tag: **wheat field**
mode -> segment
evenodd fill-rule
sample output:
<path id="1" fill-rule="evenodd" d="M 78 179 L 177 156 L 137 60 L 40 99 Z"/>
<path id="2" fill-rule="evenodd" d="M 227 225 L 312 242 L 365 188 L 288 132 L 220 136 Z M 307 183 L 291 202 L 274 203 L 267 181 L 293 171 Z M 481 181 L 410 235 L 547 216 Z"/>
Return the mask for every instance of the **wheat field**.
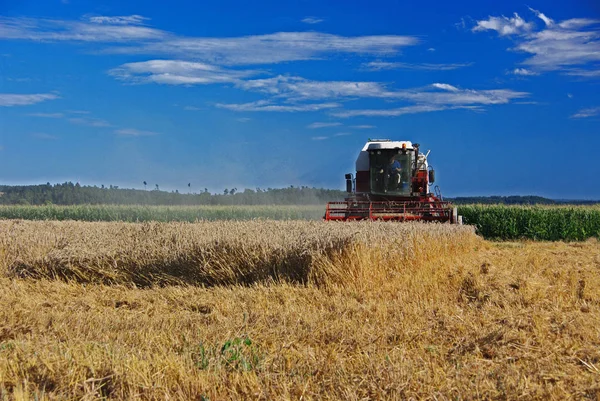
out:
<path id="1" fill-rule="evenodd" d="M 6 220 L 0 224 L 0 400 L 110 399 L 203 400 L 256 399 L 541 399 L 600 399 L 600 246 L 595 239 L 577 243 L 509 242 L 490 243 L 476 236 L 472 227 L 434 224 L 342 223 L 314 221 L 223 221 L 188 223 L 100 223 Z"/>

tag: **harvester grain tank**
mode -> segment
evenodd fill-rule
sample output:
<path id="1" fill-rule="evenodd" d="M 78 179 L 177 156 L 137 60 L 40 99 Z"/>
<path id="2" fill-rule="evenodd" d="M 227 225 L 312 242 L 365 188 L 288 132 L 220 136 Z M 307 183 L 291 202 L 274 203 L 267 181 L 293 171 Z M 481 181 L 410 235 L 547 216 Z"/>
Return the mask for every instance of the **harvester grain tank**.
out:
<path id="1" fill-rule="evenodd" d="M 454 206 L 449 202 L 443 200 L 439 187 L 435 186 L 435 193 L 430 192 L 430 186 L 435 180 L 435 172 L 428 164 L 429 150 L 426 154 L 419 152 L 419 144 L 414 144 L 409 141 L 394 141 L 387 139 L 376 139 L 367 141 L 356 160 L 356 175 L 346 174 L 346 188 L 349 195 L 343 202 L 328 202 L 324 220 L 379 220 L 440 222 L 457 224 L 463 222 Z"/>

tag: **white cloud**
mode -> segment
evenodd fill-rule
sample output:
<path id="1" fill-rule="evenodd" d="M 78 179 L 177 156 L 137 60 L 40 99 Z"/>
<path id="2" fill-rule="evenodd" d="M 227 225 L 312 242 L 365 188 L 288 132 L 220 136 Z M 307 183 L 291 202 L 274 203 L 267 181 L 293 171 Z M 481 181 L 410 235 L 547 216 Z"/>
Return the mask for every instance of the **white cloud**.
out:
<path id="1" fill-rule="evenodd" d="M 431 111 L 426 107 L 438 109 L 456 106 L 468 106 L 472 108 L 484 105 L 506 104 L 513 100 L 528 97 L 529 93 L 503 89 L 479 90 L 463 89 L 444 83 L 435 83 L 425 87 L 400 90 L 389 90 L 381 84 L 376 82 L 322 81 L 312 81 L 297 77 L 280 77 L 256 80 L 242 81 L 237 85 L 241 88 L 260 92 L 270 95 L 271 99 L 242 104 L 217 104 L 217 107 L 238 111 L 313 111 L 341 107 L 339 103 L 322 103 L 312 104 L 300 103 L 309 100 L 349 100 L 361 98 L 378 98 L 390 101 L 401 101 L 409 103 L 409 107 L 404 107 L 395 111 L 393 115 L 406 114 L 415 110 L 422 110 Z M 348 113 L 340 111 L 333 115 L 349 116 Z M 388 115 L 388 111 L 381 111 L 382 115 Z"/>
<path id="2" fill-rule="evenodd" d="M 375 82 L 343 81 L 315 81 L 309 80 L 299 77 L 280 76 L 264 79 L 242 81 L 237 84 L 238 87 L 247 90 L 260 92 L 279 97 L 283 97 L 296 100 L 307 99 L 342 98 L 345 97 L 383 97 L 394 96 L 382 84 Z"/>
<path id="3" fill-rule="evenodd" d="M 111 125 L 110 123 L 105 120 L 97 118 L 87 117 L 73 117 L 68 119 L 69 122 L 74 124 L 83 125 L 94 127 L 110 127 Z"/>
<path id="4" fill-rule="evenodd" d="M 476 21 L 477 25 L 471 30 L 475 32 L 479 31 L 492 30 L 497 31 L 500 36 L 522 34 L 531 31 L 535 25 L 524 20 L 516 13 L 514 13 L 514 17 L 510 18 L 503 16 L 497 17 L 489 16 L 489 20 Z"/>
<path id="5" fill-rule="evenodd" d="M 145 23 L 143 22 L 150 19 L 139 15 L 131 15 L 129 16 L 93 16 L 88 18 L 89 21 L 93 23 L 115 25 L 139 25 Z"/>
<path id="6" fill-rule="evenodd" d="M 372 129 L 376 128 L 376 126 L 370 125 L 353 125 L 355 126 L 350 126 L 350 128 L 357 129 Z"/>
<path id="7" fill-rule="evenodd" d="M 317 136 L 310 138 L 313 140 L 319 141 L 328 139 L 330 137 L 324 136 Z"/>
<path id="8" fill-rule="evenodd" d="M 539 11 L 531 8 L 532 7 L 528 7 L 530 11 L 531 11 L 539 18 L 544 22 L 546 26 L 550 26 L 554 24 L 554 21 L 550 18 L 549 18 L 545 15 Z"/>
<path id="9" fill-rule="evenodd" d="M 193 37 L 179 36 L 166 31 L 139 25 L 144 21 L 144 17 L 134 15 L 116 17 L 100 16 L 92 17 L 85 20 L 65 20 L 7 17 L 0 17 L 0 38 L 39 41 L 99 42 L 114 45 L 101 51 L 109 53 L 167 55 L 222 65 L 265 64 L 314 59 L 337 53 L 346 54 L 373 54 L 385 56 L 396 54 L 404 47 L 419 44 L 418 37 L 395 35 L 378 35 L 349 37 L 317 32 L 280 32 L 262 35 L 254 35 L 238 37 Z"/>
<path id="10" fill-rule="evenodd" d="M 434 48 L 428 48 L 427 50 L 431 52 L 433 52 L 437 50 Z"/>
<path id="11" fill-rule="evenodd" d="M 337 53 L 358 54 L 392 55 L 398 53 L 402 47 L 415 45 L 420 42 L 416 37 L 392 35 L 381 35 L 348 37 L 316 32 L 279 32 L 270 34 L 228 38 L 176 37 L 170 37 L 163 40 L 152 42 L 148 41 L 137 46 L 113 47 L 107 52 L 129 54 L 133 53 L 146 54 L 161 54 L 189 58 L 222 65 L 236 65 L 267 64 L 314 59 Z"/>
<path id="12" fill-rule="evenodd" d="M 445 64 L 423 63 L 415 63 L 393 62 L 374 61 L 362 64 L 363 69 L 370 71 L 375 71 L 399 69 L 425 70 L 434 71 L 439 71 L 454 70 L 460 68 L 471 66 L 473 63 L 455 63 Z"/>
<path id="13" fill-rule="evenodd" d="M 131 136 L 135 137 L 144 136 L 151 136 L 160 135 L 157 132 L 140 130 L 132 128 L 123 128 L 125 129 L 120 129 L 113 131 L 117 134 L 123 136 Z"/>
<path id="14" fill-rule="evenodd" d="M 533 76 L 538 75 L 540 74 L 534 71 L 523 68 L 516 68 L 510 72 L 514 75 L 529 76 Z"/>
<path id="15" fill-rule="evenodd" d="M 263 100 L 240 104 L 229 104 L 217 103 L 216 107 L 222 108 L 234 111 L 250 111 L 254 112 L 258 111 L 271 112 L 294 112 L 317 111 L 327 109 L 337 108 L 341 106 L 339 103 L 321 103 L 317 104 L 313 103 L 307 104 L 274 104 L 269 101 Z"/>
<path id="16" fill-rule="evenodd" d="M 414 104 L 397 108 L 383 109 L 372 109 L 350 110 L 340 111 L 332 113 L 333 116 L 345 118 L 359 116 L 398 116 L 408 114 L 412 114 L 457 109 L 462 109 L 481 110 L 481 106 L 491 105 L 506 104 L 515 99 L 526 98 L 529 94 L 525 92 L 519 92 L 506 89 L 479 90 L 461 89 L 448 84 L 437 83 L 424 88 L 394 92 L 397 98 Z"/>
<path id="17" fill-rule="evenodd" d="M 600 69 L 596 63 L 600 63 L 600 20 L 581 18 L 571 19 L 557 23 L 539 11 L 531 9 L 534 14 L 544 22 L 545 27 L 540 30 L 534 31 L 534 24 L 525 21 L 521 18 L 516 19 L 517 13 L 510 24 L 505 17 L 492 17 L 485 21 L 478 21 L 472 31 L 479 31 L 490 29 L 497 30 L 500 36 L 512 35 L 516 45 L 511 50 L 525 53 L 530 56 L 522 62 L 528 69 L 515 68 L 515 71 L 532 71 L 532 74 L 548 71 L 562 71 L 569 75 L 591 78 L 600 77 Z M 496 21 L 492 25 L 490 21 Z M 591 70 L 586 67 L 590 66 Z"/>
<path id="18" fill-rule="evenodd" d="M 89 117 L 90 112 L 81 110 L 69 110 L 64 113 L 27 113 L 28 116 L 43 118 L 61 119 L 65 119 L 72 124 L 83 125 L 94 127 L 109 127 L 112 125 L 105 120 L 99 118 Z"/>
<path id="19" fill-rule="evenodd" d="M 27 116 L 46 118 L 55 118 L 53 119 L 63 118 L 65 114 L 61 113 L 28 113 Z"/>
<path id="20" fill-rule="evenodd" d="M 127 63 L 122 65 L 109 71 L 109 74 L 119 79 L 140 83 L 146 83 L 150 82 L 162 84 L 179 85 L 203 85 L 208 84 L 237 82 L 241 78 L 257 74 L 257 71 L 249 71 L 226 69 L 216 66 L 199 62 L 193 62 L 178 60 L 148 60 L 150 61 Z"/>
<path id="21" fill-rule="evenodd" d="M 343 124 L 339 122 L 315 122 L 308 125 L 307 128 L 312 129 L 341 126 Z"/>
<path id="22" fill-rule="evenodd" d="M 447 91 L 455 92 L 459 91 L 459 89 L 451 85 L 442 83 L 435 83 L 431 85 L 435 88 Z"/>
<path id="23" fill-rule="evenodd" d="M 587 108 L 580 110 L 575 114 L 570 117 L 574 118 L 587 118 L 591 117 L 600 116 L 600 107 L 590 107 L 592 108 Z"/>
<path id="24" fill-rule="evenodd" d="M 286 77 L 280 76 L 274 78 L 244 81 L 237 85 L 241 88 L 265 93 L 276 98 L 282 98 L 294 102 L 306 100 L 357 98 L 379 98 L 391 100 L 402 100 L 413 103 L 442 104 L 500 104 L 507 103 L 512 99 L 527 97 L 529 93 L 512 91 L 507 89 L 485 90 L 476 90 L 460 89 L 447 83 L 434 83 L 428 87 L 405 90 L 391 91 L 381 84 L 376 82 L 326 81 L 312 81 L 297 77 Z"/>
<path id="25" fill-rule="evenodd" d="M 593 69 L 587 70 L 580 68 L 569 69 L 565 69 L 565 74 L 573 76 L 576 76 L 586 78 L 595 78 L 600 77 L 600 66 L 594 66 L 591 68 L 596 68 L 598 69 Z"/>
<path id="26" fill-rule="evenodd" d="M 5 106 L 3 107 L 19 106 L 30 105 L 42 102 L 48 100 L 52 100 L 60 98 L 55 94 L 50 93 L 42 94 L 14 94 L 0 93 L 0 107 Z"/>
<path id="27" fill-rule="evenodd" d="M 173 35 L 163 31 L 143 26 L 128 24 L 123 22 L 119 23 L 97 23 L 89 21 L 44 19 L 18 17 L 0 17 L 0 38 L 7 39 L 16 39 L 38 41 L 63 41 L 116 43 L 148 41 L 166 40 Z"/>
<path id="28" fill-rule="evenodd" d="M 316 24 L 320 23 L 324 21 L 322 18 L 314 17 L 310 16 L 312 17 L 305 17 L 305 18 L 301 20 L 301 22 L 309 24 Z"/>
<path id="29" fill-rule="evenodd" d="M 433 88 L 442 89 L 442 91 L 430 90 L 426 89 L 411 91 L 407 91 L 402 94 L 401 98 L 418 104 L 441 105 L 486 105 L 505 104 L 514 99 L 528 97 L 529 93 L 523 92 L 519 92 L 507 89 L 478 90 L 464 89 L 460 89 L 447 84 L 432 85 Z"/>
<path id="30" fill-rule="evenodd" d="M 347 136 L 352 135 L 352 133 L 346 132 L 339 132 L 333 135 L 333 136 L 337 137 L 342 136 Z"/>
<path id="31" fill-rule="evenodd" d="M 599 20 L 595 19 L 583 18 L 574 18 L 567 20 L 563 21 L 558 25 L 562 28 L 567 29 L 578 29 L 591 25 L 598 24 Z"/>
<path id="32" fill-rule="evenodd" d="M 412 106 L 407 106 L 398 108 L 386 109 L 371 109 L 349 110 L 333 113 L 333 116 L 345 118 L 358 116 L 379 117 L 399 116 L 402 115 L 445 110 L 450 109 L 445 106 L 423 105 L 414 105 Z M 451 108 L 457 108 L 456 106 Z"/>
<path id="33" fill-rule="evenodd" d="M 543 71 L 560 70 L 566 67 L 578 65 L 583 65 L 595 62 L 600 62 L 600 31 L 596 30 L 568 30 L 555 25 L 542 31 L 529 35 L 517 44 L 515 49 L 533 55 L 527 59 L 523 63 L 535 69 Z"/>

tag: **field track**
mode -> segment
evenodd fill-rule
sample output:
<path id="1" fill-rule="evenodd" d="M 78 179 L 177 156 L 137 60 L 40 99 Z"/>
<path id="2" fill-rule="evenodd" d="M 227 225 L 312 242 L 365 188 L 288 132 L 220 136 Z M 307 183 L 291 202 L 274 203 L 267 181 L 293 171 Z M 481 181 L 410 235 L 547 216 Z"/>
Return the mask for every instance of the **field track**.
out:
<path id="1" fill-rule="evenodd" d="M 0 399 L 127 399 L 138 397 L 145 399 L 406 399 L 410 398 L 449 399 L 599 399 L 600 387 L 600 246 L 595 238 L 584 242 L 487 242 L 475 236 L 468 226 L 369 223 L 352 225 L 321 222 L 270 221 L 179 223 L 103 223 L 0 221 Z"/>

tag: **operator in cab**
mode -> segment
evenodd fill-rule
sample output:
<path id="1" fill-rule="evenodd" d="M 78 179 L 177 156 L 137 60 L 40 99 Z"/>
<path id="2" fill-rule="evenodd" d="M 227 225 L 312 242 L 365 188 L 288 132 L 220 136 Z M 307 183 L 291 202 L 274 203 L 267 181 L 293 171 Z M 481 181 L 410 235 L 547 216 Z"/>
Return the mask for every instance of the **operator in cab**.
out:
<path id="1" fill-rule="evenodd" d="M 387 180 L 386 184 L 386 190 L 397 190 L 400 183 L 402 167 L 400 162 L 396 159 L 394 154 L 390 159 L 387 167 L 386 176 Z"/>

